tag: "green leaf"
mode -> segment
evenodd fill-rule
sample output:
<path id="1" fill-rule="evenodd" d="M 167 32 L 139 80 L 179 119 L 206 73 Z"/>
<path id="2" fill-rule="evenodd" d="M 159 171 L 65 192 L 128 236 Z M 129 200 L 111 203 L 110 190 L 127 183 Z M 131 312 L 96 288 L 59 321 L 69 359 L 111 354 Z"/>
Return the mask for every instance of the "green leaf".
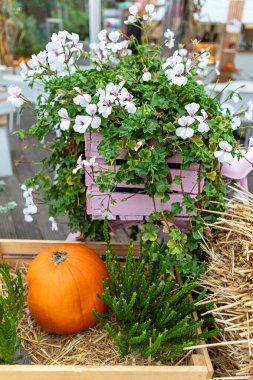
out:
<path id="1" fill-rule="evenodd" d="M 182 206 L 181 206 L 180 202 L 173 202 L 171 205 L 171 211 L 176 214 L 181 214 L 182 210 Z"/>
<path id="2" fill-rule="evenodd" d="M 215 181 L 217 173 L 215 172 L 217 171 L 213 171 L 208 173 L 207 172 L 206 177 L 212 181 Z"/>
<path id="3" fill-rule="evenodd" d="M 180 185 L 182 182 L 182 177 L 179 175 L 175 175 L 173 179 L 173 182 L 178 185 Z"/>
<path id="4" fill-rule="evenodd" d="M 142 240 L 143 239 L 145 241 L 155 241 L 157 238 L 157 234 L 159 230 L 159 226 L 155 226 L 155 225 L 151 223 L 148 223 L 143 226 Z"/>

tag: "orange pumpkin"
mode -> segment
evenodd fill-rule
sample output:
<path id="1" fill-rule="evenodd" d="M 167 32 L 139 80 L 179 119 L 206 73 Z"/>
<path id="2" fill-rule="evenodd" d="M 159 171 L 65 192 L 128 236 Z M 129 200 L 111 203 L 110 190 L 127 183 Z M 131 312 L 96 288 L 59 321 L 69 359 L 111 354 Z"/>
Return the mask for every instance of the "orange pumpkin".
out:
<path id="1" fill-rule="evenodd" d="M 102 278 L 108 278 L 108 272 L 104 263 L 98 255 L 92 250 L 85 246 L 73 244 L 66 244 L 61 246 L 51 248 L 41 253 L 34 259 L 29 267 L 27 275 L 28 291 L 28 305 L 32 316 L 40 326 L 50 333 L 67 334 L 80 332 L 96 324 L 97 320 L 92 313 L 92 309 L 99 313 L 104 313 L 107 309 L 107 305 L 97 297 L 97 293 L 102 294 L 103 289 L 102 284 Z"/>

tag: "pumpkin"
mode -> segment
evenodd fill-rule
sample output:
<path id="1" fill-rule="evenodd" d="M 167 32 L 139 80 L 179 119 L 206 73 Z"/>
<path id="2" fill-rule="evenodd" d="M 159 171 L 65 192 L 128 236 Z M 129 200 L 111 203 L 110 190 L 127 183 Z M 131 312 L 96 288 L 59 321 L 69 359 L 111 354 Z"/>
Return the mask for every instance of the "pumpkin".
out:
<path id="1" fill-rule="evenodd" d="M 92 313 L 92 309 L 99 313 L 105 313 L 108 306 L 97 297 L 97 293 L 102 294 L 103 289 L 102 282 L 102 278 L 108 279 L 108 272 L 104 263 L 98 255 L 92 250 L 80 244 L 65 244 L 61 246 L 51 248 L 39 254 L 32 262 L 28 269 L 27 275 L 28 291 L 28 306 L 31 314 L 36 321 L 42 328 L 51 333 L 63 334 L 67 334 L 80 332 L 96 324 L 97 320 Z"/>

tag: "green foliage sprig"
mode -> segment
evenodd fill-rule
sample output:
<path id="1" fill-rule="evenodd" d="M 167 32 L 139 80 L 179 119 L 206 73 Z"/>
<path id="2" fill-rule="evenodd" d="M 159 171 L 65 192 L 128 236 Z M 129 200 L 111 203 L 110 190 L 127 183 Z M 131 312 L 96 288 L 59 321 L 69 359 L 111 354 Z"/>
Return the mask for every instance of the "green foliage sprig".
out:
<path id="1" fill-rule="evenodd" d="M 17 358 L 13 358 L 16 351 L 20 348 L 20 339 L 17 332 L 18 323 L 22 314 L 24 298 L 23 295 L 23 284 L 20 271 L 17 269 L 15 278 L 12 278 L 10 274 L 10 270 L 7 264 L 3 263 L 0 267 L 0 280 L 2 280 L 4 290 L 2 295 L 0 295 L 0 364 L 13 364 Z"/>
<path id="2" fill-rule="evenodd" d="M 205 339 L 218 333 L 218 329 L 210 330 L 205 327 L 201 333 L 197 330 L 206 322 L 203 318 L 197 320 L 192 316 L 193 311 L 208 310 L 211 306 L 210 302 L 201 307 L 196 304 L 204 298 L 206 290 L 202 290 L 192 301 L 192 292 L 198 288 L 198 272 L 195 277 L 179 284 L 172 273 L 172 269 L 169 264 L 170 256 L 166 244 L 154 242 L 149 247 L 141 245 L 140 255 L 137 259 L 133 254 L 133 247 L 130 243 L 126 261 L 123 267 L 111 247 L 107 228 L 104 229 L 107 243 L 106 262 L 110 277 L 110 281 L 104 281 L 104 293 L 100 298 L 111 308 L 111 314 L 100 315 L 94 312 L 95 316 L 105 327 L 108 332 L 114 339 L 120 351 L 121 355 L 125 356 L 131 351 L 137 351 L 147 357 L 151 356 L 157 360 L 166 362 L 178 356 L 184 348 L 193 345 L 199 339 Z"/>

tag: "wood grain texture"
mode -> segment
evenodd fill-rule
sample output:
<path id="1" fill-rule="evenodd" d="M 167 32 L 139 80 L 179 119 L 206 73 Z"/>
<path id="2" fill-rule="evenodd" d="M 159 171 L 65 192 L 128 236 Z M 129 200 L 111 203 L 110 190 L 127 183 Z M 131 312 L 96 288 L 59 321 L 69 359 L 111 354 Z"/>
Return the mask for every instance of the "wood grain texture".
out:
<path id="1" fill-rule="evenodd" d="M 3 380 L 201 380 L 208 379 L 206 366 L 180 366 L 176 367 L 162 366 L 103 366 L 99 367 L 71 366 L 41 366 L 37 365 L 27 366 L 7 366 L 5 365 L 0 367 L 0 379 Z"/>
<path id="2" fill-rule="evenodd" d="M 0 254 L 2 254 L 4 258 L 11 258 L 10 254 L 15 255 L 14 259 L 17 258 L 21 258 L 18 256 L 19 254 L 31 256 L 37 254 L 53 246 L 58 246 L 64 244 L 69 245 L 73 244 L 77 245 L 80 244 L 88 247 L 94 250 L 100 255 L 105 255 L 107 247 L 106 243 L 96 242 L 88 242 L 84 243 L 80 242 L 53 241 L 37 240 L 22 240 L 0 239 Z M 128 251 L 128 244 L 124 243 L 112 243 L 113 249 L 118 256 L 126 256 Z M 139 255 L 139 245 L 134 243 L 134 247 L 133 251 L 135 255 Z"/>

